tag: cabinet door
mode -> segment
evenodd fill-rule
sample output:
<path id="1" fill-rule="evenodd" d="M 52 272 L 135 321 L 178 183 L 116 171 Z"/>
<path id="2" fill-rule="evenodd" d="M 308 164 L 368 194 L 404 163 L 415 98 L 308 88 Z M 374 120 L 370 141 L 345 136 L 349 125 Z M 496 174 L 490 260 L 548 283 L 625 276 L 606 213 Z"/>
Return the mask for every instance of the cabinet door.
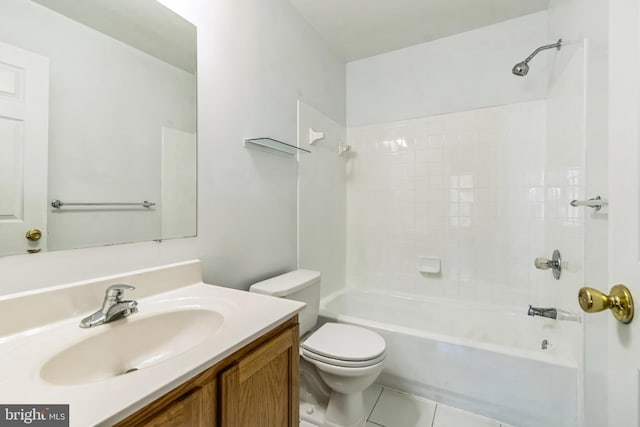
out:
<path id="1" fill-rule="evenodd" d="M 278 335 L 241 359 L 222 373 L 220 377 L 221 425 L 227 427 L 291 427 L 298 426 L 299 396 L 299 381 L 298 326 L 296 325 Z"/>
<path id="2" fill-rule="evenodd" d="M 202 425 L 201 415 L 202 403 L 202 389 L 196 389 L 193 392 L 169 405 L 151 418 L 137 426 L 152 427 L 173 427 L 196 426 Z"/>
<path id="3" fill-rule="evenodd" d="M 217 382 L 215 377 L 210 374 L 205 374 L 202 382 L 198 378 L 199 385 L 182 386 L 164 396 L 116 425 L 116 427 L 193 427 L 197 426 L 216 427 L 216 392 Z"/>

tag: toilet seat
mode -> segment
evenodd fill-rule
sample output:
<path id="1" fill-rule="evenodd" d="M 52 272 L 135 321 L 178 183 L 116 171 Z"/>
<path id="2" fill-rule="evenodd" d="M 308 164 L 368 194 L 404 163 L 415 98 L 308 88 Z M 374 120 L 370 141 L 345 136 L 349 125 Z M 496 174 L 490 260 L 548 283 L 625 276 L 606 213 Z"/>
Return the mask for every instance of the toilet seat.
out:
<path id="1" fill-rule="evenodd" d="M 320 375 L 327 384 L 334 390 L 336 389 L 336 382 L 329 383 L 326 376 L 331 375 L 335 381 L 338 381 L 342 387 L 352 387 L 354 384 L 347 384 L 348 380 L 355 380 L 356 383 L 362 380 L 374 382 L 369 376 L 373 376 L 377 378 L 385 363 L 384 361 L 369 366 L 359 367 L 343 367 L 312 360 L 306 359 L 308 361 L 316 367 Z"/>
<path id="2" fill-rule="evenodd" d="M 352 325 L 337 323 L 326 323 L 306 339 L 301 346 L 303 355 L 318 361 L 336 366 L 351 367 L 365 367 L 378 363 L 384 359 L 386 346 L 384 339 L 376 333 L 364 328 Z"/>
<path id="3" fill-rule="evenodd" d="M 368 367 L 374 365 L 383 361 L 386 356 L 386 352 L 373 359 L 368 360 L 356 361 L 341 360 L 335 358 L 331 358 L 315 353 L 305 349 L 302 349 L 301 354 L 304 358 L 312 362 L 321 362 L 326 364 L 340 367 L 353 368 Z"/>

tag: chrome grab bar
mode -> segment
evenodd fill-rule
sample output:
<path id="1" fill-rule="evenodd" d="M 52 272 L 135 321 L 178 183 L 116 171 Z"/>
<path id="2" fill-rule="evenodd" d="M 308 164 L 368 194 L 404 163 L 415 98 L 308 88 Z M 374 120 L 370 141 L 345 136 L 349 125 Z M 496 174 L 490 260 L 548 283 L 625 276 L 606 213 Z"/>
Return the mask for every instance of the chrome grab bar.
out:
<path id="1" fill-rule="evenodd" d="M 595 197 L 584 201 L 574 200 L 570 202 L 570 205 L 574 207 L 587 206 L 585 207 L 595 208 L 596 211 L 598 211 L 604 206 L 608 206 L 608 200 L 603 199 L 599 196 Z"/>
<path id="2" fill-rule="evenodd" d="M 73 203 L 63 202 L 59 200 L 55 200 L 51 202 L 51 207 L 58 209 L 64 206 L 141 206 L 145 208 L 150 208 L 156 205 L 154 202 L 145 201 L 138 203 L 116 202 L 90 203 Z"/>

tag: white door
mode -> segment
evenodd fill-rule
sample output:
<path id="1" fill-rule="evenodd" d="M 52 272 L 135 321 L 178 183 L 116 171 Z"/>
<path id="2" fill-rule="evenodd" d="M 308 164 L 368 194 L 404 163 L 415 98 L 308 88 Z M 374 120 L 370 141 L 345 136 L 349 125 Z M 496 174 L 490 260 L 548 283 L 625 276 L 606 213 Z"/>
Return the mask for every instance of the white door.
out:
<path id="1" fill-rule="evenodd" d="M 46 248 L 46 191 L 47 169 L 49 76 L 49 62 L 47 58 L 0 42 L 0 255 L 23 253 Z M 41 230 L 42 237 L 38 240 L 30 240 L 25 236 L 30 229 Z M 38 237 L 33 233 L 32 238 Z"/>
<path id="2" fill-rule="evenodd" d="M 610 204 L 609 211 L 609 283 L 599 285 L 601 291 L 609 291 L 612 285 L 620 283 L 627 285 L 635 299 L 636 304 L 640 303 L 640 99 L 640 46 L 638 42 L 640 34 L 638 0 L 614 0 L 610 4 L 609 80 L 610 84 L 609 141 L 610 148 L 609 171 Z M 611 427 L 640 427 L 639 409 L 640 389 L 640 309 L 636 307 L 634 320 L 628 326 L 618 322 L 608 313 L 587 314 L 587 316 L 604 315 L 608 317 L 608 402 L 607 425 Z"/>

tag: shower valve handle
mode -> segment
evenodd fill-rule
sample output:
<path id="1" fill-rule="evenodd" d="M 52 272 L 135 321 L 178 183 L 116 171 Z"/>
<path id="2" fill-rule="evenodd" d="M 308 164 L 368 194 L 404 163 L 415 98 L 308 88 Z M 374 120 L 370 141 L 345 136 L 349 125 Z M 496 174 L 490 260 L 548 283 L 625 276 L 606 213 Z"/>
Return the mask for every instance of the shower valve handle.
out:
<path id="1" fill-rule="evenodd" d="M 552 259 L 542 258 L 537 258 L 534 260 L 534 264 L 537 269 L 543 270 L 552 269 L 554 278 L 557 280 L 559 280 L 561 273 L 562 268 L 561 261 L 561 256 L 559 250 L 554 250 L 552 257 Z"/>
<path id="2" fill-rule="evenodd" d="M 553 261 L 543 257 L 539 258 L 536 258 L 534 262 L 536 268 L 542 270 L 546 270 L 552 267 L 553 263 Z"/>

